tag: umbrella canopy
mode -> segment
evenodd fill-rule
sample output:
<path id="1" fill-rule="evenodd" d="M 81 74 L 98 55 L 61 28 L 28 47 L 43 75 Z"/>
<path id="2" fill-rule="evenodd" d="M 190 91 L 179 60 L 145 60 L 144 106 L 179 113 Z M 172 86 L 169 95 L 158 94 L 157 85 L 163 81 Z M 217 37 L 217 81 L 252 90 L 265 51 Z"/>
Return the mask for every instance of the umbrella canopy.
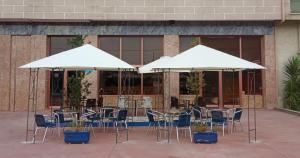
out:
<path id="1" fill-rule="evenodd" d="M 181 53 L 175 56 L 170 60 L 160 65 L 154 66 L 153 69 L 159 69 L 182 70 L 190 70 L 211 71 L 230 70 L 234 70 L 257 69 L 264 69 L 266 68 L 262 66 L 234 56 L 228 54 L 208 47 L 203 45 L 198 45 Z"/>
<path id="2" fill-rule="evenodd" d="M 56 54 L 51 56 L 40 59 L 22 66 L 19 68 L 30 68 L 53 69 L 74 69 L 78 70 L 93 69 L 111 71 L 115 71 L 127 69 L 135 69 L 134 67 L 114 56 L 89 44 L 85 44 L 85 45 Z"/>
<path id="3" fill-rule="evenodd" d="M 163 56 L 158 59 L 152 62 L 142 66 L 138 69 L 139 73 L 149 73 L 162 72 L 162 69 L 156 69 L 154 72 L 153 68 L 161 67 L 166 63 L 168 62 L 173 58 L 168 56 Z M 181 70 L 175 70 L 173 71 L 171 72 L 189 72 L 191 71 Z"/>

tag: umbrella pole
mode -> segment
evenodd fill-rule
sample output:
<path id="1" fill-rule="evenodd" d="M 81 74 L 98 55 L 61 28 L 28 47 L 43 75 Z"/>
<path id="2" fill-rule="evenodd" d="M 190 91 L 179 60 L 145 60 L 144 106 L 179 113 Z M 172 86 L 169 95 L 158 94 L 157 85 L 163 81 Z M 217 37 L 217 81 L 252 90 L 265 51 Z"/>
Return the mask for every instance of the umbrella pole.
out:
<path id="1" fill-rule="evenodd" d="M 233 78 L 232 82 L 233 80 L 233 85 L 232 89 L 233 87 L 232 94 L 233 108 L 235 107 L 235 71 L 233 68 L 233 72 L 231 73 L 233 73 L 232 78 L 233 76 L 232 80 Z"/>
<path id="2" fill-rule="evenodd" d="M 36 115 L 37 109 L 37 102 L 38 86 L 38 80 L 39 82 L 38 78 L 39 72 L 39 67 L 36 71 L 35 77 L 37 77 L 33 80 L 36 81 L 32 84 L 34 84 L 33 91 L 34 89 L 33 94 L 34 92 L 33 98 L 34 112 L 34 116 Z M 35 133 L 34 135 L 33 144 L 35 144 Z M 36 129 L 36 125 L 34 122 L 34 132 Z"/>
<path id="3" fill-rule="evenodd" d="M 52 119 L 53 113 L 52 100 L 53 86 L 53 78 L 54 74 L 53 76 L 54 69 L 51 69 L 50 75 L 51 83 L 50 98 L 49 97 L 50 101 L 50 108 L 51 114 L 50 115 Z"/>
<path id="4" fill-rule="evenodd" d="M 29 115 L 30 101 L 31 98 L 30 97 L 31 81 L 32 74 L 32 70 L 30 67 L 29 72 L 29 80 L 28 95 L 27 110 L 26 126 L 26 135 L 25 142 L 29 141 L 28 140 L 29 125 Z"/>
<path id="5" fill-rule="evenodd" d="M 169 95 L 168 102 L 169 106 L 168 104 L 168 110 L 170 110 L 171 98 L 171 93 L 170 89 L 172 88 L 170 88 L 171 82 L 170 84 L 171 79 L 170 75 L 171 77 L 170 71 L 170 67 L 169 69 L 169 87 L 167 88 L 169 88 L 168 92 L 169 90 Z M 170 127 L 171 123 L 169 118 L 168 131 L 168 143 L 170 143 Z"/>

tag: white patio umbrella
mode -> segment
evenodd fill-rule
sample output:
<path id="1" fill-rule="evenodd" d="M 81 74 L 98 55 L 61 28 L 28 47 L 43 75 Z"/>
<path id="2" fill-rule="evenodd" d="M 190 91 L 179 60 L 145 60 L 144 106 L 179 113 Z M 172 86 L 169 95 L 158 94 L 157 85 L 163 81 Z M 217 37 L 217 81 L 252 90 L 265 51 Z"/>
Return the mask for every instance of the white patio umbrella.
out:
<path id="1" fill-rule="evenodd" d="M 59 53 L 54 55 L 37 60 L 22 66 L 19 68 L 29 68 L 36 69 L 34 68 L 45 69 L 68 69 L 81 70 L 92 69 L 108 71 L 115 71 L 131 69 L 135 69 L 134 67 L 114 56 L 89 44 L 85 44 L 85 45 Z"/>
<path id="2" fill-rule="evenodd" d="M 231 55 L 203 45 L 198 45 L 185 51 L 175 56 L 170 60 L 166 62 L 163 64 L 154 66 L 153 69 L 167 69 L 172 71 L 173 70 L 188 70 L 211 71 L 232 70 L 236 70 L 234 71 L 249 69 L 265 69 L 265 67 Z"/>
<path id="3" fill-rule="evenodd" d="M 158 69 L 154 71 L 153 68 L 159 67 L 163 67 L 164 65 L 165 64 L 171 60 L 173 58 L 169 56 L 163 56 L 158 59 L 152 62 L 142 66 L 138 69 L 139 74 L 140 73 L 150 73 L 163 72 L 162 68 L 161 70 Z M 171 71 L 174 72 L 191 72 L 188 70 L 173 70 L 175 71 Z"/>
<path id="4" fill-rule="evenodd" d="M 41 69 L 52 70 L 56 69 L 79 70 L 88 70 L 92 69 L 96 70 L 111 71 L 136 70 L 134 67 L 112 55 L 89 44 L 85 44 L 85 45 L 59 53 L 54 55 L 37 60 L 27 64 L 18 68 L 25 68 L 30 69 L 29 86 L 31 88 L 31 79 L 32 81 L 33 89 L 29 88 L 29 98 L 33 100 L 34 112 L 36 115 L 36 102 L 38 79 L 38 70 Z M 28 127 L 29 109 L 30 101 L 28 101 L 27 120 L 26 140 L 27 142 L 28 131 Z M 32 77 L 32 70 L 36 70 L 36 77 Z M 35 143 L 35 135 L 34 139 L 33 143 Z M 30 78 L 34 78 L 33 80 Z"/>

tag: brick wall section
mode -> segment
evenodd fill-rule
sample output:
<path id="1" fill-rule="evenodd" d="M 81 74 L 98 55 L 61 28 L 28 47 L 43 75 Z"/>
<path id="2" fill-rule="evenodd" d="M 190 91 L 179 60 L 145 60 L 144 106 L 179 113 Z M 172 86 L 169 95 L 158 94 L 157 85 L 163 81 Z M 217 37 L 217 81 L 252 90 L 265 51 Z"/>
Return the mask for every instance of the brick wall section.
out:
<path id="1" fill-rule="evenodd" d="M 0 72 L 1 70 L 0 79 L 0 97 L 1 95 L 0 104 L 0 111 L 6 111 L 10 110 L 9 106 L 10 101 L 9 100 L 10 96 L 9 92 L 10 84 L 9 85 L 10 79 L 10 60 L 11 42 L 11 36 L 7 35 L 0 35 L 0 51 L 1 49 L 0 58 L 1 59 L 0 66 Z"/>
<path id="2" fill-rule="evenodd" d="M 29 69 L 19 69 L 18 67 L 32 61 L 46 56 L 46 36 L 0 36 L 0 43 L 3 43 L 0 47 L 1 51 L 1 58 L 2 59 L 0 66 L 1 75 L 0 84 L 1 91 L 0 92 L 1 97 L 0 106 L 0 110 L 11 111 L 23 111 L 27 109 L 28 91 L 28 85 Z M 44 110 L 46 101 L 46 74 L 44 70 L 41 70 L 39 74 L 38 95 L 37 106 L 38 104 L 38 110 Z"/>
<path id="3" fill-rule="evenodd" d="M 277 104 L 277 88 L 276 81 L 277 83 L 276 74 L 276 61 L 275 42 L 275 36 L 273 35 L 265 35 L 263 39 L 262 50 L 263 48 L 262 61 L 266 68 L 263 73 L 263 90 L 264 102 L 265 108 L 269 109 L 273 109 Z"/>
<path id="4" fill-rule="evenodd" d="M 179 74 L 177 73 L 172 73 L 166 72 L 164 76 L 164 100 L 165 110 L 168 110 L 170 106 L 170 102 L 169 93 L 171 93 L 171 96 L 175 96 L 179 98 Z M 179 36 L 177 35 L 165 35 L 164 38 L 164 55 L 169 56 L 174 56 L 179 53 Z M 170 92 L 169 89 L 169 82 L 170 84 Z M 169 80 L 169 76 L 170 74 L 170 78 Z M 169 81 L 170 79 L 170 83 Z"/>
<path id="5" fill-rule="evenodd" d="M 48 19 L 82 19 L 105 20 L 277 20 L 281 19 L 281 0 L 41 0 L 37 1 L 33 0 L 0 0 L 0 10 L 1 14 L 0 18 Z"/>

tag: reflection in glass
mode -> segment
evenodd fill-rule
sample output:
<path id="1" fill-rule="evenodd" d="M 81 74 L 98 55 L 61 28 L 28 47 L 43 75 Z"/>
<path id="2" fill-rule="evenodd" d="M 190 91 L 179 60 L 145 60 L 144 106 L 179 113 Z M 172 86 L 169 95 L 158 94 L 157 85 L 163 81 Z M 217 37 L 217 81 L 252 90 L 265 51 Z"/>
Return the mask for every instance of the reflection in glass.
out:
<path id="1" fill-rule="evenodd" d="M 101 71 L 100 74 L 100 84 L 99 88 L 101 89 L 102 87 L 103 91 L 103 94 L 106 95 L 117 95 L 118 93 L 118 72 L 106 71 Z"/>
<path id="2" fill-rule="evenodd" d="M 180 47 L 179 45 L 180 49 L 180 52 L 182 52 L 188 49 L 193 47 L 194 46 L 199 44 L 199 39 L 198 37 L 184 36 L 180 36 Z"/>
<path id="3" fill-rule="evenodd" d="M 141 38 L 139 37 L 123 37 L 122 40 L 122 60 L 123 60 L 130 64 L 135 65 L 141 65 Z"/>
<path id="4" fill-rule="evenodd" d="M 160 58 L 163 54 L 163 38 L 161 37 L 144 37 L 143 40 L 143 63 L 144 65 L 149 63 Z"/>
<path id="5" fill-rule="evenodd" d="M 242 40 L 242 58 L 255 63 L 262 64 L 261 59 L 261 37 L 259 36 L 255 36 L 253 37 L 243 37 Z M 262 94 L 262 70 L 255 70 L 255 94 Z M 249 94 L 248 85 L 248 72 L 243 70 L 242 77 L 243 75 L 242 80 L 243 85 L 242 88 L 245 93 L 245 94 Z M 252 74 L 251 77 L 253 76 Z"/>
<path id="6" fill-rule="evenodd" d="M 100 49 L 101 49 L 109 53 L 114 56 L 119 58 L 120 56 L 120 38 L 118 37 L 100 37 L 99 41 Z"/>
<path id="7" fill-rule="evenodd" d="M 205 83 L 203 95 L 205 99 L 207 105 L 208 104 L 213 104 L 217 105 L 219 102 L 218 95 L 219 97 L 219 79 L 218 72 L 206 71 L 204 73 L 204 79 Z"/>
<path id="8" fill-rule="evenodd" d="M 161 73 L 154 73 L 156 74 L 150 73 L 152 74 L 143 74 L 143 94 L 149 95 L 162 94 L 163 94 L 163 83 L 162 78 L 163 80 L 163 74 Z"/>
<path id="9" fill-rule="evenodd" d="M 140 74 L 136 72 L 122 72 L 122 94 L 133 94 L 137 95 L 141 94 L 141 74 Z"/>
<path id="10" fill-rule="evenodd" d="M 224 104 L 236 105 L 239 104 L 239 72 L 223 72 L 223 100 Z"/>
<path id="11" fill-rule="evenodd" d="M 241 56 L 239 54 L 239 37 L 203 37 L 202 39 L 201 37 L 201 42 L 205 45 L 207 46 L 218 50 L 235 56 L 237 57 Z"/>

